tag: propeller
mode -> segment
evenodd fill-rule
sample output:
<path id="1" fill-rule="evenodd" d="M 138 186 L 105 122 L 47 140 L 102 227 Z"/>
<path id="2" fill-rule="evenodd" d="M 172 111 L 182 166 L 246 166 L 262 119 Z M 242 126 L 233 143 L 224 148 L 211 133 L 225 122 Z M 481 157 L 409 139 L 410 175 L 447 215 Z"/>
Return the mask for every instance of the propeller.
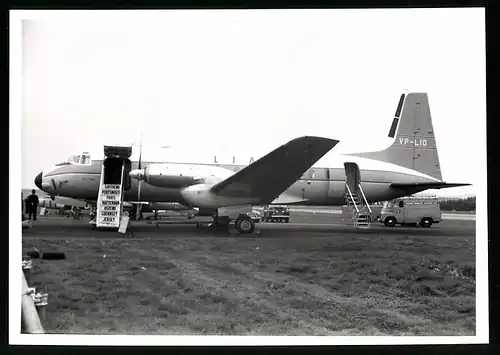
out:
<path id="1" fill-rule="evenodd" d="M 138 169 L 141 170 L 142 168 L 141 163 L 142 165 L 142 133 L 141 131 L 140 147 L 140 151 L 138 165 Z M 140 202 L 141 200 L 141 193 L 142 183 L 142 179 L 139 179 L 138 182 L 138 192 L 137 201 Z M 136 220 L 139 220 L 142 207 L 142 204 L 140 203 L 137 204 L 136 216 Z"/>

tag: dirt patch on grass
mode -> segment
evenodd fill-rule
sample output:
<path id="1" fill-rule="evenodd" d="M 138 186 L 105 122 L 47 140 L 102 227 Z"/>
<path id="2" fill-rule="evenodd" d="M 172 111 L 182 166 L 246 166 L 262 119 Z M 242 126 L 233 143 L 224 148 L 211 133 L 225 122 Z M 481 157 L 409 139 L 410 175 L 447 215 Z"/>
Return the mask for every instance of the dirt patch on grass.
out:
<path id="1" fill-rule="evenodd" d="M 421 237 L 405 238 L 394 236 L 386 237 L 368 236 L 325 236 L 301 238 L 260 238 L 216 237 L 152 239 L 40 239 L 25 238 L 22 245 L 25 251 L 35 246 L 44 251 L 64 251 L 67 256 L 66 260 L 50 261 L 34 260 L 33 276 L 34 286 L 43 285 L 49 293 L 46 328 L 49 332 L 61 333 L 118 334 L 259 334 L 282 335 L 475 335 L 475 247 L 473 241 L 460 238 Z"/>

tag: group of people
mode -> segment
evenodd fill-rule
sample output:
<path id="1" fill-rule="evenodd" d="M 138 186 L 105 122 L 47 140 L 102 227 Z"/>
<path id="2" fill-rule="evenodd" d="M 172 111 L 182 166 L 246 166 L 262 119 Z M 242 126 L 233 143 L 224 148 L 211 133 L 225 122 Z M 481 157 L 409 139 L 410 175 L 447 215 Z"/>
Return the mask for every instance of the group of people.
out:
<path id="1" fill-rule="evenodd" d="M 37 210 L 39 203 L 39 199 L 37 195 L 36 196 L 36 192 L 33 188 L 31 196 L 30 194 L 25 200 L 23 194 L 22 197 L 23 201 L 22 208 L 23 212 L 22 216 L 22 220 L 25 220 L 25 216 L 24 213 L 28 214 L 28 219 L 31 220 L 33 216 L 33 221 L 36 221 L 37 211 Z"/>

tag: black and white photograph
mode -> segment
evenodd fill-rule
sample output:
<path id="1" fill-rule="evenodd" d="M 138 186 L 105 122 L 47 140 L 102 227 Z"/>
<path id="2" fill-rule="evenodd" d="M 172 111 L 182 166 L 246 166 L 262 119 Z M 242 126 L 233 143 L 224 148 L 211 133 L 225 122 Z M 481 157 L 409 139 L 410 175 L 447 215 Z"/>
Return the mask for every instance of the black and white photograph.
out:
<path id="1" fill-rule="evenodd" d="M 10 168 L 9 311 L 11 344 L 74 345 L 336 345 L 488 343 L 488 248 L 486 174 L 486 65 L 484 8 L 388 8 L 380 9 L 260 9 L 10 11 Z M 16 219 L 16 207 L 22 210 L 21 226 Z"/>

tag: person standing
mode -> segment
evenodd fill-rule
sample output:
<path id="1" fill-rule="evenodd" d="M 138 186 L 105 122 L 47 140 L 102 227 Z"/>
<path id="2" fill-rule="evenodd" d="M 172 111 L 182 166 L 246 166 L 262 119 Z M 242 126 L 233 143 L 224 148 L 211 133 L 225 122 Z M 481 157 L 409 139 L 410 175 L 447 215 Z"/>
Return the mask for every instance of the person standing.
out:
<path id="1" fill-rule="evenodd" d="M 28 219 L 31 220 L 31 216 L 33 215 L 33 221 L 36 221 L 37 209 L 39 202 L 38 196 L 36 194 L 34 188 L 32 191 L 32 194 L 27 198 L 28 202 L 28 208 L 29 206 L 28 215 Z"/>
<path id="2" fill-rule="evenodd" d="M 26 200 L 25 201 L 24 196 L 22 192 L 22 200 L 21 204 L 22 212 L 22 221 L 26 220 L 25 213 L 25 205 L 27 205 Z"/>

